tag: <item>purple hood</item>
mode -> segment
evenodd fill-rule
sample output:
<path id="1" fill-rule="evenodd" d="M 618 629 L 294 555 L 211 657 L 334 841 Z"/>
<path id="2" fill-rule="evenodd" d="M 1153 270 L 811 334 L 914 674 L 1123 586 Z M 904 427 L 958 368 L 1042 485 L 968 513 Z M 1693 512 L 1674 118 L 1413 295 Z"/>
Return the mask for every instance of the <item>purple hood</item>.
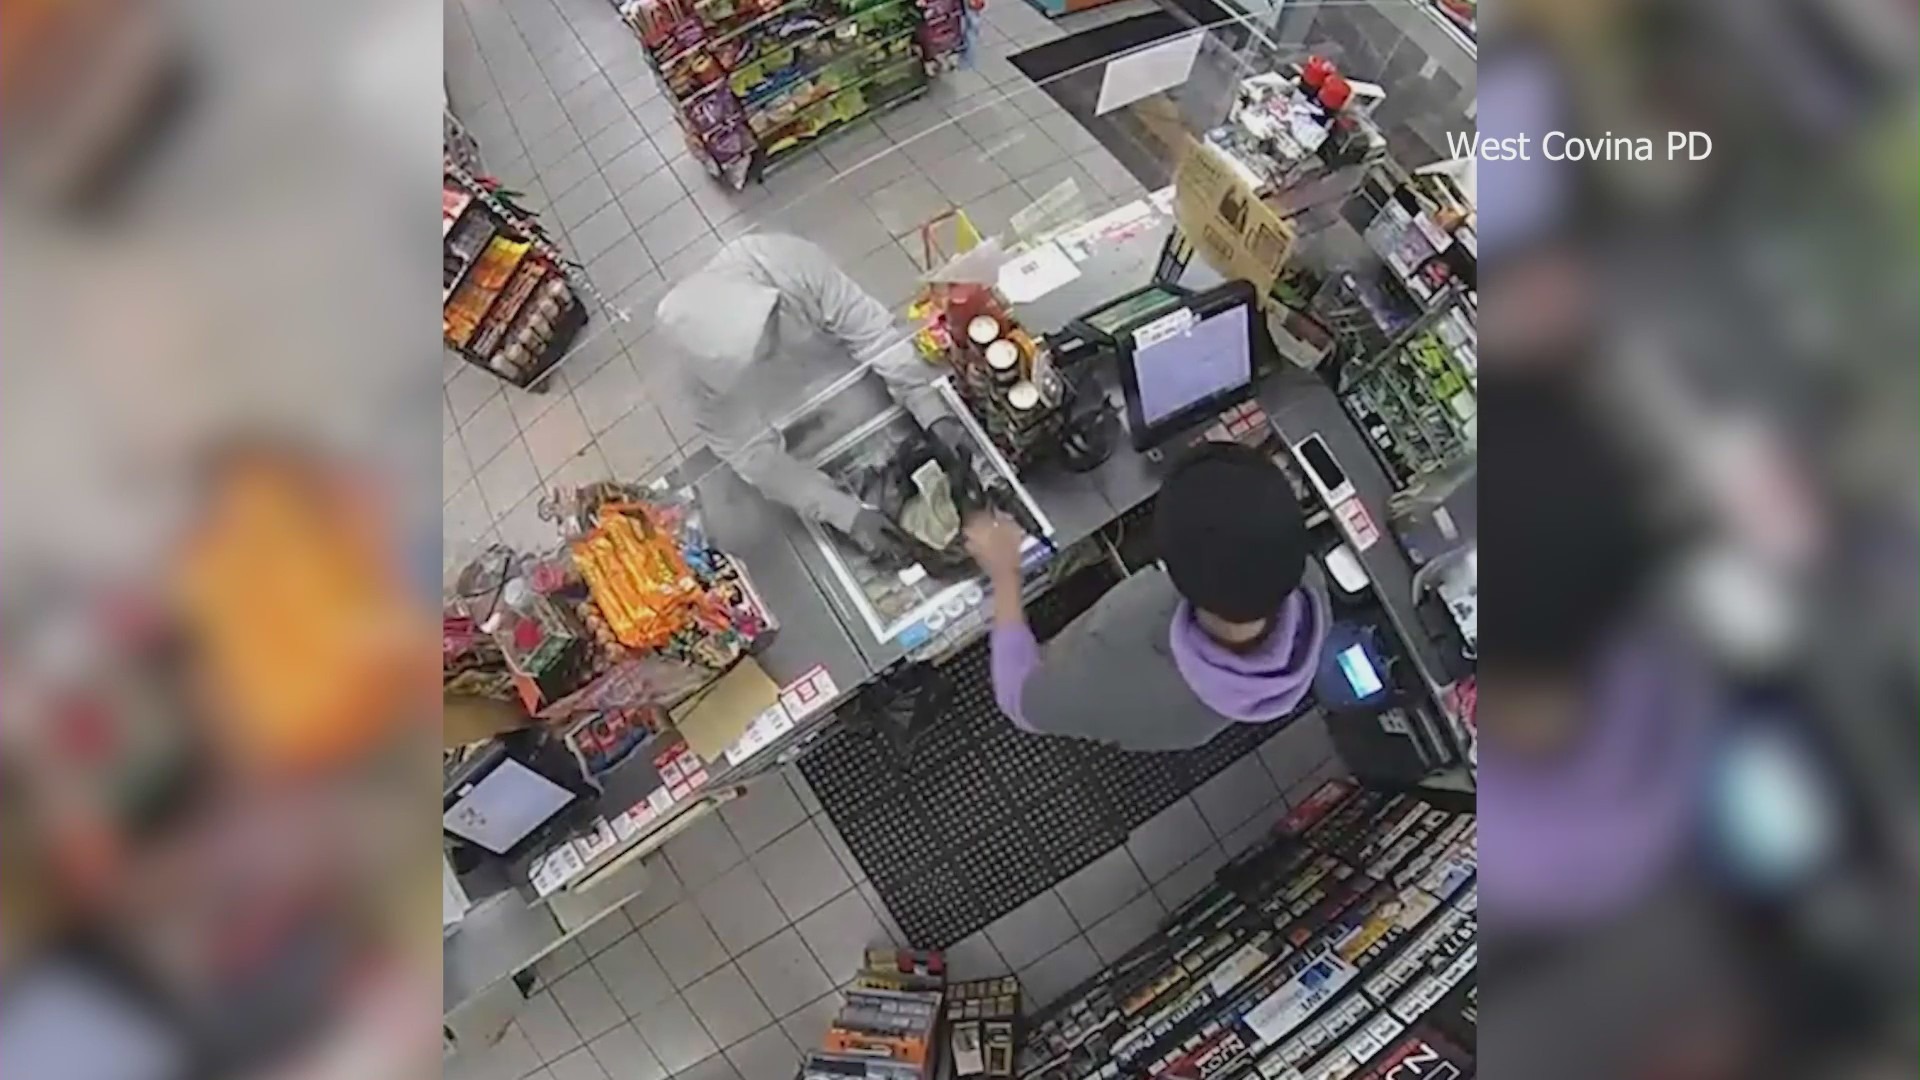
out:
<path id="1" fill-rule="evenodd" d="M 1656 637 L 1622 643 L 1603 658 L 1589 700 L 1588 720 L 1578 742 L 1560 756 L 1542 761 L 1503 753 L 1496 739 L 1481 740 L 1479 792 L 1482 894 L 1487 907 L 1516 928 L 1554 926 L 1612 915 L 1649 893 L 1660 875 L 1671 868 L 1687 843 L 1711 737 L 1707 693 L 1692 672 L 1684 649 Z"/>
<path id="2" fill-rule="evenodd" d="M 1209 637 L 1195 622 L 1191 606 L 1182 600 L 1175 611 L 1169 631 L 1169 642 L 1177 669 L 1198 698 L 1215 712 L 1241 722 L 1266 722 L 1288 714 L 1297 707 L 1309 691 L 1330 621 L 1329 600 L 1315 588 L 1302 587 L 1290 595 L 1276 617 L 1278 623 L 1255 650 L 1242 652 L 1229 649 Z"/>

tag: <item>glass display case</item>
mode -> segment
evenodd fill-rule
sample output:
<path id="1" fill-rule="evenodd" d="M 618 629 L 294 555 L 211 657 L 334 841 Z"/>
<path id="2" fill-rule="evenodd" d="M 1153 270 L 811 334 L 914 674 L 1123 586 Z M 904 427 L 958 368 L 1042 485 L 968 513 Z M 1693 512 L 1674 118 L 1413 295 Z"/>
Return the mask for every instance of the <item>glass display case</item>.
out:
<path id="1" fill-rule="evenodd" d="M 931 567 L 918 563 L 903 568 L 881 567 L 837 532 L 810 522 L 809 530 L 848 603 L 860 614 L 867 630 L 880 642 L 900 640 L 908 646 L 940 632 L 949 622 L 965 615 L 985 599 L 986 582 L 970 564 Z M 989 502 L 1002 511 L 1027 520 L 1030 534 L 1022 547 L 1028 561 L 1043 557 L 1054 529 L 1043 511 L 958 397 L 948 377 L 936 384 L 943 399 L 973 442 L 972 467 Z M 851 487 L 859 472 L 885 467 L 906 440 L 920 436 L 919 425 L 905 410 L 894 406 L 835 441 L 816 457 L 815 464 L 832 479 Z"/>

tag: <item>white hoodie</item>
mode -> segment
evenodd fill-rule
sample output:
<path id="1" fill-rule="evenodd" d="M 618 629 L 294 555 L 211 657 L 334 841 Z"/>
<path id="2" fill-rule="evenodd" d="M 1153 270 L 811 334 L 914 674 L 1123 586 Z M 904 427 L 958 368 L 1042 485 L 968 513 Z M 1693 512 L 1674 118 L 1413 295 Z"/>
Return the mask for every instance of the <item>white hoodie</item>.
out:
<path id="1" fill-rule="evenodd" d="M 790 235 L 754 234 L 729 242 L 704 268 L 671 289 L 658 304 L 657 319 L 669 344 L 680 353 L 680 372 L 698 429 L 718 455 L 758 489 L 802 514 L 847 531 L 862 505 L 815 468 L 787 454 L 777 424 L 828 383 L 869 360 L 894 397 L 924 426 L 945 413 L 931 382 L 937 372 L 917 357 L 908 329 L 840 269 L 821 247 Z"/>

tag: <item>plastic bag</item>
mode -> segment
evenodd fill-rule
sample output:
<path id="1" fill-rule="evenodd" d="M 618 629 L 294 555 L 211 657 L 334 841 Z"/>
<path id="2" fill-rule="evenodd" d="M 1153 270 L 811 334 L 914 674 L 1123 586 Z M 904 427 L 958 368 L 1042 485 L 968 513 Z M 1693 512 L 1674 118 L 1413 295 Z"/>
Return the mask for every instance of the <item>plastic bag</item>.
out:
<path id="1" fill-rule="evenodd" d="M 937 463 L 946 477 L 949 496 L 960 521 L 993 505 L 967 457 L 952 455 L 924 436 L 916 435 L 903 441 L 883 465 L 856 470 L 848 480 L 853 493 L 896 525 L 900 525 L 916 561 L 935 574 L 970 566 L 970 558 L 958 533 L 946 545 L 936 547 L 919 538 L 907 524 L 907 507 L 921 493 L 912 476 L 929 462 Z"/>

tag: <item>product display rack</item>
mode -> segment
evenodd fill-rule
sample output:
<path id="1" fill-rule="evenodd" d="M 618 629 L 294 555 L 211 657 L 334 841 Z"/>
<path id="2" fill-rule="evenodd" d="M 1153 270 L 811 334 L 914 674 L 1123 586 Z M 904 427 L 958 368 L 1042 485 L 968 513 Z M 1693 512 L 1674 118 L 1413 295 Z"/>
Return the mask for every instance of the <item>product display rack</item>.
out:
<path id="1" fill-rule="evenodd" d="M 842 1006 L 826 1031 L 819 1049 L 806 1053 L 795 1080 L 932 1080 L 940 1060 L 939 1034 L 946 973 L 943 953 L 870 946 L 860 976 L 841 992 Z"/>
<path id="2" fill-rule="evenodd" d="M 924 92 L 932 76 L 958 62 L 967 48 L 963 0 L 694 0 L 629 0 L 620 11 L 635 31 L 672 104 L 688 146 L 710 173 L 736 189 L 854 122 L 900 104 Z"/>
<path id="3" fill-rule="evenodd" d="M 1330 1080 L 1355 1074 L 1372 1075 L 1412 1037 L 1442 1045 L 1458 1059 L 1453 1076 L 1472 1072 L 1470 1052 L 1459 1049 L 1453 1026 L 1431 1032 L 1446 1000 L 1471 999 L 1477 951 L 1476 824 L 1473 817 L 1444 810 L 1416 796 L 1388 794 L 1333 780 L 1292 810 L 1269 843 L 1227 865 L 1210 887 L 1168 916 L 1154 936 L 1032 1020 L 1020 1055 L 1019 1075 L 1037 1080 L 1132 1080 L 1261 1076 L 1265 1080 Z"/>
<path id="4" fill-rule="evenodd" d="M 538 389 L 564 355 L 586 320 L 586 309 L 577 296 L 561 257 L 530 222 L 517 219 L 500 199 L 458 161 L 451 158 L 443 180 L 443 342 L 463 358 L 519 388 Z"/>
<path id="5" fill-rule="evenodd" d="M 1477 438 L 1477 249 L 1474 207 L 1443 165 L 1412 175 L 1384 162 L 1364 182 L 1342 213 L 1373 257 L 1368 263 L 1330 275 L 1313 295 L 1310 308 L 1337 342 L 1342 360 L 1334 386 L 1343 405 L 1368 438 L 1370 447 L 1398 491 L 1472 456 Z"/>
<path id="6" fill-rule="evenodd" d="M 1472 455 L 1476 439 L 1477 403 L 1477 335 L 1469 304 L 1458 290 L 1450 290 L 1372 358 L 1345 366 L 1340 374 L 1337 395 L 1363 433 L 1397 489 L 1405 489 L 1419 477 L 1442 470 Z"/>

